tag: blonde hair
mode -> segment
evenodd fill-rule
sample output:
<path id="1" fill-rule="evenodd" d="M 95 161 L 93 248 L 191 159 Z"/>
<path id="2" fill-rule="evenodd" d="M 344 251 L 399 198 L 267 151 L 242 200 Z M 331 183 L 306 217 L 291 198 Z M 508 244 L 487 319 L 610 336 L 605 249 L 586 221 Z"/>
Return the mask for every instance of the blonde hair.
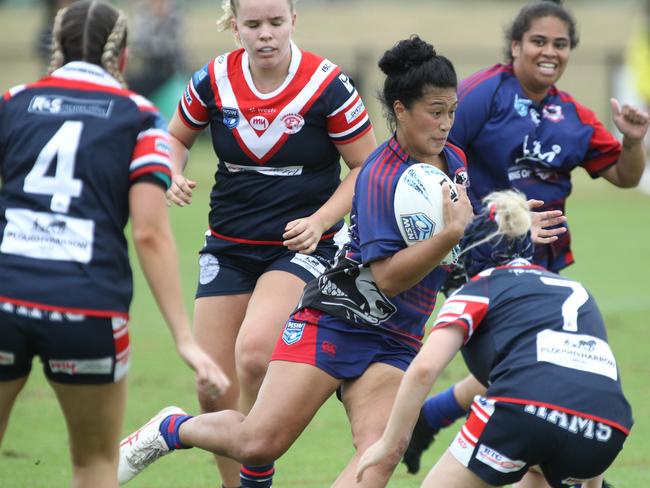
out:
<path id="1" fill-rule="evenodd" d="M 233 21 L 237 15 L 237 11 L 239 4 L 239 0 L 222 0 L 223 15 L 218 19 L 217 23 L 217 27 L 219 31 L 224 31 L 230 29 Z M 295 10 L 295 0 L 288 0 L 290 7 L 292 15 Z"/>
<path id="2" fill-rule="evenodd" d="M 127 86 L 119 67 L 119 56 L 122 49 L 126 46 L 127 34 L 127 22 L 125 14 L 103 1 L 77 1 L 70 6 L 59 10 L 54 20 L 52 36 L 52 51 L 50 63 L 48 69 L 48 75 L 69 61 L 84 61 L 102 66 L 106 71 L 120 82 L 123 87 Z"/>
<path id="3" fill-rule="evenodd" d="M 483 200 L 488 218 L 480 217 L 486 214 L 480 214 L 475 217 L 475 221 L 480 218 L 485 219 L 482 221 L 494 220 L 497 226 L 497 228 L 479 240 L 470 244 L 462 250 L 461 255 L 474 248 L 492 240 L 498 237 L 498 242 L 505 236 L 510 239 L 514 239 L 520 237 L 525 236 L 531 228 L 532 222 L 530 210 L 525 195 L 519 191 L 513 190 L 492 191 Z"/>
<path id="4" fill-rule="evenodd" d="M 496 191 L 489 194 L 483 200 L 487 207 L 491 209 L 495 208 L 495 219 L 498 225 L 498 234 L 510 237 L 517 237 L 525 234 L 530 230 L 532 222 L 530 211 L 526 198 L 523 193 L 513 190 L 505 190 L 503 191 Z"/>

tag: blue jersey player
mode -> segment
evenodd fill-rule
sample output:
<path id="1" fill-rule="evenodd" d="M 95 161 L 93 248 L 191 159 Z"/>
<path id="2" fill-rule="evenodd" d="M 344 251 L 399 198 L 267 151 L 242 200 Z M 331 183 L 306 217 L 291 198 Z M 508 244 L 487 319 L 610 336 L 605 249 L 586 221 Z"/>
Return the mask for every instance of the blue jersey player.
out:
<path id="1" fill-rule="evenodd" d="M 461 242 L 461 258 L 470 281 L 450 296 L 442 306 L 426 343 L 405 374 L 384 434 L 362 457 L 357 470 L 358 479 L 364 478 L 367 469 L 384 458 L 400 456 L 424 400 L 434 383 L 459 349 L 471 373 L 488 387 L 486 395 L 475 397 L 467 420 L 447 451 L 424 480 L 422 487 L 479 488 L 517 484 L 525 477 L 525 487 L 563 487 L 579 483 L 586 488 L 600 488 L 602 474 L 618 455 L 633 423 L 630 407 L 623 394 L 615 358 L 608 344 L 603 319 L 593 298 L 580 283 L 559 276 L 531 263 L 533 248 L 529 233 L 530 215 L 523 195 L 508 190 L 489 194 L 485 209 L 467 228 Z"/>
<path id="2" fill-rule="evenodd" d="M 192 145 L 204 129 L 209 130 L 218 165 L 210 197 L 209 226 L 199 258 L 199 280 L 195 303 L 194 330 L 198 341 L 227 371 L 234 386 L 218 400 L 198 395 L 203 412 L 234 408 L 247 413 L 254 402 L 282 326 L 297 303 L 305 283 L 321 274 L 347 237 L 343 218 L 350 210 L 354 180 L 362 163 L 377 145 L 366 108 L 350 78 L 333 62 L 296 46 L 291 40 L 296 18 L 293 0 L 225 0 L 221 27 L 232 31 L 241 48 L 214 58 L 193 75 L 170 123 L 174 176 L 168 199 L 182 206 L 190 203 L 195 183 L 182 175 Z M 243 467 L 241 477 L 239 464 L 217 458 L 224 487 L 271 485 L 272 466 Z M 340 157 L 350 170 L 344 181 L 340 182 Z"/>
<path id="3" fill-rule="evenodd" d="M 128 481 L 161 455 L 181 447 L 198 447 L 242 461 L 247 465 L 263 465 L 276 459 L 288 449 L 320 407 L 337 390 L 349 416 L 356 453 L 331 486 L 337 487 L 364 486 L 385 486 L 398 460 L 387 462 L 369 472 L 366 484 L 355 485 L 354 470 L 360 452 L 376 440 L 383 429 L 404 371 L 420 347 L 425 322 L 433 310 L 436 294 L 451 267 L 440 267 L 440 262 L 458 242 L 473 213 L 464 186 L 458 185 L 459 201 L 452 203 L 449 191 L 443 188 L 445 227 L 439 234 L 409 247 L 400 235 L 393 211 L 394 191 L 401 174 L 413 163 L 431 164 L 458 181 L 465 182 L 464 154 L 446 141 L 453 120 L 456 103 L 456 74 L 450 61 L 436 53 L 431 45 L 416 36 L 399 43 L 384 54 L 378 65 L 386 75 L 383 93 L 385 106 L 396 128 L 395 135 L 375 150 L 364 164 L 356 182 L 352 213 L 351 240 L 338 255 L 332 267 L 308 284 L 298 308 L 286 323 L 277 344 L 258 397 L 248 416 L 230 411 L 187 416 L 173 409 L 166 409 L 122 442 L 120 458 L 120 480 Z"/>
<path id="4" fill-rule="evenodd" d="M 618 187 L 632 187 L 638 184 L 645 166 L 645 153 L 643 141 L 650 120 L 647 114 L 628 106 L 621 107 L 612 99 L 613 122 L 623 135 L 622 143 L 609 133 L 593 112 L 555 85 L 567 67 L 571 51 L 578 43 L 575 19 L 560 2 L 536 1 L 521 9 L 506 34 L 506 55 L 508 62 L 480 71 L 461 82 L 459 89 L 459 110 L 449 139 L 465 151 L 468 161 L 468 173 L 472 184 L 468 192 L 474 205 L 493 190 L 516 188 L 529 198 L 544 201 L 542 209 L 563 210 L 572 188 L 571 172 L 580 166 L 593 178 L 601 177 Z M 423 409 L 423 418 L 416 428 L 404 460 L 410 472 L 417 472 L 422 451 L 428 446 L 438 429 L 465 414 L 474 396 L 482 389 L 474 379 L 468 378 L 427 401 Z M 568 231 L 543 243 L 536 241 L 533 262 L 554 272 L 558 272 L 575 261 L 570 247 L 571 237 Z"/>
<path id="5" fill-rule="evenodd" d="M 164 193 L 170 183 L 169 138 L 156 108 L 142 97 L 123 88 L 121 72 L 125 63 L 126 17 L 107 3 L 82 1 L 58 12 L 53 33 L 54 41 L 50 75 L 38 81 L 12 88 L 0 100 L 0 345 L 0 441 L 4 434 L 13 404 L 28 379 L 34 356 L 39 356 L 48 381 L 56 393 L 68 427 L 74 486 L 117 487 L 118 444 L 126 400 L 126 376 L 130 362 L 128 315 L 132 292 L 132 280 L 124 228 L 130 216 L 134 241 L 144 271 L 183 359 L 196 371 L 197 381 L 212 395 L 228 387 L 227 377 L 195 343 L 182 302 L 175 249 L 167 216 Z"/>

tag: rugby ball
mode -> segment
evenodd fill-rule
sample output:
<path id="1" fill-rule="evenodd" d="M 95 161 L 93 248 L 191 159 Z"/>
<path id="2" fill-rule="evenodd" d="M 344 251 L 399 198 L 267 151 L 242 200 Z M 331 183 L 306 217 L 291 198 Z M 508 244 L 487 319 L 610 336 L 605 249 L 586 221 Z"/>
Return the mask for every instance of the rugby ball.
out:
<path id="1" fill-rule="evenodd" d="M 415 163 L 403 172 L 397 184 L 394 199 L 394 211 L 397 224 L 404 242 L 409 246 L 430 238 L 444 229 L 442 190 L 442 183 L 447 182 L 449 186 L 451 197 L 454 202 L 458 200 L 456 186 L 446 174 L 433 165 L 420 163 Z M 456 264 L 459 252 L 458 244 L 440 263 L 444 265 Z"/>

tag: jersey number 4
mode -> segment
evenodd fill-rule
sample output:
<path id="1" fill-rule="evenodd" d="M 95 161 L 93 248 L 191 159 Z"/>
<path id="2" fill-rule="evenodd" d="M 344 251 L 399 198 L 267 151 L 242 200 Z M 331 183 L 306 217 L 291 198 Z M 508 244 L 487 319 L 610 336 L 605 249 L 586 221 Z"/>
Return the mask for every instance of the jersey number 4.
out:
<path id="1" fill-rule="evenodd" d="M 24 192 L 52 196 L 50 207 L 52 211 L 67 214 L 72 197 L 79 197 L 81 193 L 83 184 L 82 180 L 74 178 L 74 169 L 76 161 L 76 156 L 83 128 L 83 121 L 66 121 L 43 148 L 40 152 L 32 169 L 25 177 L 23 188 Z M 51 164 L 56 161 L 54 176 L 47 176 Z"/>

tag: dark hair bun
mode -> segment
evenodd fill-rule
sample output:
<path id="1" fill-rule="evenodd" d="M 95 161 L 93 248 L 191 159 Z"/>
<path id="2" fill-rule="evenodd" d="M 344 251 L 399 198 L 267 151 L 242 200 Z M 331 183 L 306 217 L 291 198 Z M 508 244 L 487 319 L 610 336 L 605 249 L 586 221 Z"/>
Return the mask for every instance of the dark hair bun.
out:
<path id="1" fill-rule="evenodd" d="M 407 39 L 399 41 L 392 49 L 386 51 L 378 63 L 379 68 L 388 76 L 401 74 L 406 72 L 412 68 L 417 67 L 435 58 L 437 54 L 433 46 L 419 38 L 416 34 Z"/>

